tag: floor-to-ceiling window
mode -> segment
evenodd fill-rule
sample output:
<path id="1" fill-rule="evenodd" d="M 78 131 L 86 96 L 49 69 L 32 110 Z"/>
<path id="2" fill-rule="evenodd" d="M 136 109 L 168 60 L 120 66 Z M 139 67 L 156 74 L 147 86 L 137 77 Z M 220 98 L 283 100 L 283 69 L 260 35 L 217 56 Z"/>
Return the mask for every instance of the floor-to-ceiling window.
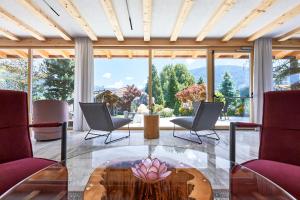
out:
<path id="1" fill-rule="evenodd" d="M 273 62 L 272 60 L 273 66 L 273 90 L 299 90 L 300 88 L 300 63 L 299 59 L 300 57 L 300 53 L 299 51 L 291 50 L 277 50 L 273 51 Z"/>
<path id="2" fill-rule="evenodd" d="M 45 99 L 50 100 L 62 100 L 67 102 L 69 106 L 69 126 L 72 126 L 74 105 L 73 106 L 74 80 L 74 71 L 75 65 L 73 57 L 74 57 L 74 49 L 33 49 L 32 72 L 32 101 L 43 100 Z"/>
<path id="3" fill-rule="evenodd" d="M 28 53 L 27 49 L 0 49 L 0 89 L 14 90 L 23 91 L 27 91 L 27 84 L 28 86 L 27 77 L 27 72 L 28 66 L 27 53 Z"/>
<path id="4" fill-rule="evenodd" d="M 198 101 L 206 100 L 206 84 L 207 80 L 206 71 L 206 50 L 153 50 L 152 71 L 152 88 L 154 101 L 155 103 L 153 111 L 160 115 L 160 127 L 171 127 L 174 125 L 169 121 L 175 117 L 184 116 L 193 116 L 193 102 Z"/>
<path id="5" fill-rule="evenodd" d="M 238 52 L 240 53 L 230 52 L 229 53 L 223 52 L 215 53 L 214 85 L 214 89 L 215 101 L 219 101 L 224 103 L 224 107 L 221 116 L 218 121 L 216 125 L 223 125 L 228 126 L 230 121 L 250 121 L 250 102 L 251 97 L 250 90 L 250 53 Z"/>
<path id="6" fill-rule="evenodd" d="M 148 71 L 148 50 L 105 50 L 95 49 L 94 52 L 95 59 L 94 60 L 94 102 L 106 102 L 112 116 L 121 117 L 127 117 L 133 120 L 131 126 L 138 127 L 143 127 L 143 115 L 149 113 L 148 101 L 149 97 L 147 89 Z"/>

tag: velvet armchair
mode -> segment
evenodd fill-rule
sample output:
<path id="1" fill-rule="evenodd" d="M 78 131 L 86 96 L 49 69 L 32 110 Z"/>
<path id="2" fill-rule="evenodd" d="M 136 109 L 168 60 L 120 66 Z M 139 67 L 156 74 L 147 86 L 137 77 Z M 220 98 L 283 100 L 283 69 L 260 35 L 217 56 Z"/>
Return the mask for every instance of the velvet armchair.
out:
<path id="1" fill-rule="evenodd" d="M 300 199 L 300 186 L 299 182 L 300 178 L 300 90 L 296 91 L 284 91 L 268 92 L 264 94 L 263 119 L 262 124 L 248 123 L 242 123 L 236 122 L 230 124 L 230 160 L 235 163 L 235 155 L 236 151 L 235 144 L 235 140 L 236 128 L 260 128 L 260 143 L 258 159 L 248 161 L 242 164 L 240 164 L 264 176 L 285 190 L 298 199 Z M 237 175 L 240 170 L 240 167 L 232 166 L 231 181 L 231 188 L 232 196 L 238 196 L 246 198 L 247 189 L 245 191 L 246 184 L 250 185 L 250 183 L 245 183 L 237 178 Z M 257 188 L 258 190 L 263 188 Z"/>
<path id="2" fill-rule="evenodd" d="M 62 138 L 61 159 L 63 162 L 66 158 L 66 123 L 53 123 L 35 124 L 29 125 L 28 113 L 27 94 L 23 92 L 4 90 L 0 90 L 0 195 L 7 191 L 10 188 L 27 177 L 40 170 L 50 165 L 55 163 L 55 161 L 45 159 L 35 158 L 33 156 L 29 128 L 32 127 L 61 127 L 63 135 Z"/>

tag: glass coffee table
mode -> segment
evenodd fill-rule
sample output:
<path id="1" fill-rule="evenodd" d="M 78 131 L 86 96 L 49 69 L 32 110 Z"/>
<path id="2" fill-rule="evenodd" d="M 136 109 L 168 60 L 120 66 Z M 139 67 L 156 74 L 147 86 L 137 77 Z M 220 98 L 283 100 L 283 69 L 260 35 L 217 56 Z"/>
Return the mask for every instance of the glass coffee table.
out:
<path id="1" fill-rule="evenodd" d="M 15 186 L 1 197 L 1 200 L 20 199 L 58 199 L 113 200 L 121 199 L 127 200 L 144 199 L 152 200 L 156 199 L 169 200 L 188 200 L 235 199 L 295 199 L 281 188 L 269 180 L 251 170 L 239 165 L 236 165 L 234 174 L 231 175 L 230 162 L 226 159 L 197 150 L 179 147 L 148 145 L 143 146 L 132 146 L 110 147 L 83 153 L 70 158 L 64 163 L 58 163 L 50 166 L 38 172 Z M 236 188 L 229 188 L 232 184 Z"/>

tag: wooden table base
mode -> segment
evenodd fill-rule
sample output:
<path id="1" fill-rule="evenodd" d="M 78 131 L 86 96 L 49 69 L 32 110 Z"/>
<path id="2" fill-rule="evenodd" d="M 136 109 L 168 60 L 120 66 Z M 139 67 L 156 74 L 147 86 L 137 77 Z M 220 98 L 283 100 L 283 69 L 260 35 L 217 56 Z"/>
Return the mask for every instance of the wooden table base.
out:
<path id="1" fill-rule="evenodd" d="M 159 115 L 144 115 L 144 138 L 147 139 L 155 139 L 159 138 Z"/>
<path id="2" fill-rule="evenodd" d="M 125 168 L 115 167 L 110 167 L 108 168 L 97 168 L 91 175 L 84 192 L 84 200 L 121 200 L 119 199 L 126 200 L 210 200 L 213 198 L 211 184 L 200 171 L 192 168 L 171 168 L 172 174 L 164 180 L 157 183 L 145 183 L 133 176 L 131 169 L 127 167 Z"/>

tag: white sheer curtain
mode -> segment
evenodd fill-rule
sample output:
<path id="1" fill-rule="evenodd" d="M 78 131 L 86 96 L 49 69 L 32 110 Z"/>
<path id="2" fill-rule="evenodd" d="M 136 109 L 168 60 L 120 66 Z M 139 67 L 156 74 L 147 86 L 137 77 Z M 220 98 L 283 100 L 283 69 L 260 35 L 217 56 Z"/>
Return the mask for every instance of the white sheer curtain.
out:
<path id="1" fill-rule="evenodd" d="M 94 73 L 94 65 L 93 48 L 91 40 L 87 38 L 75 38 L 75 69 L 74 92 L 74 113 L 73 130 L 79 131 L 88 130 L 88 126 L 84 118 L 78 102 L 92 102 L 93 100 Z"/>
<path id="2" fill-rule="evenodd" d="M 263 93 L 272 90 L 272 39 L 266 38 L 262 38 L 257 40 L 254 42 L 254 83 L 253 106 L 254 122 L 258 123 L 262 123 L 263 101 Z"/>

